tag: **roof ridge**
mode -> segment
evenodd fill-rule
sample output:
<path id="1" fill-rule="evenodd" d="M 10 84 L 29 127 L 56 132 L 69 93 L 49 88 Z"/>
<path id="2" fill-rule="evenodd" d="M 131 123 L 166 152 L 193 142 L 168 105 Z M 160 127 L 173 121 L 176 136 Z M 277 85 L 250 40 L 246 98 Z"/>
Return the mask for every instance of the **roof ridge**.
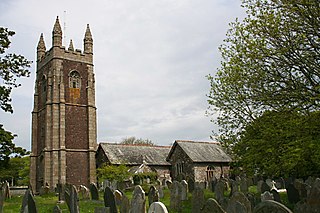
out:
<path id="1" fill-rule="evenodd" d="M 123 144 L 115 142 L 102 142 L 99 144 L 110 145 L 126 146 L 139 147 L 148 147 L 163 148 L 170 148 L 173 146 L 166 146 L 156 145 L 140 144 Z"/>
<path id="2" fill-rule="evenodd" d="M 185 140 L 175 140 L 175 142 L 190 143 L 199 143 L 214 144 L 220 144 L 220 142 L 212 141 L 213 142 L 209 141 L 199 141 Z"/>

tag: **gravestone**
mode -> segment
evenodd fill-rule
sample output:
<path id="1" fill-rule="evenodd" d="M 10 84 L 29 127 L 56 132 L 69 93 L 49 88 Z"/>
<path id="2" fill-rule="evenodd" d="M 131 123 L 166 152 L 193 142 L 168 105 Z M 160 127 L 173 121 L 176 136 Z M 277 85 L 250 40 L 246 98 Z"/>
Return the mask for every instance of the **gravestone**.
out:
<path id="1" fill-rule="evenodd" d="M 122 196 L 122 199 L 120 209 L 120 213 L 129 213 L 130 211 L 131 205 L 130 207 L 130 202 L 128 198 L 124 193 Z"/>
<path id="2" fill-rule="evenodd" d="M 261 194 L 261 201 L 272 200 L 274 200 L 273 194 L 270 192 L 269 191 L 265 191 L 265 192 Z"/>
<path id="3" fill-rule="evenodd" d="M 173 181 L 173 182 L 170 188 L 170 208 L 174 210 L 179 211 L 181 208 L 181 184 L 177 181 Z"/>
<path id="4" fill-rule="evenodd" d="M 79 190 L 79 194 L 82 199 L 90 199 L 90 191 L 86 186 L 82 185 L 80 185 Z"/>
<path id="5" fill-rule="evenodd" d="M 182 180 L 181 183 L 181 200 L 183 201 L 188 200 L 188 184 L 186 180 Z"/>
<path id="6" fill-rule="evenodd" d="M 257 183 L 257 193 L 260 194 L 262 193 L 262 184 L 265 182 L 263 180 L 259 180 Z"/>
<path id="7" fill-rule="evenodd" d="M 230 200 L 228 204 L 227 211 L 226 209 L 227 213 L 247 213 L 246 207 L 241 203 L 239 201 L 231 200 Z"/>
<path id="8" fill-rule="evenodd" d="M 64 202 L 66 200 L 65 197 L 65 184 L 62 184 L 60 183 L 56 185 L 57 190 L 58 194 L 58 201 L 60 202 Z"/>
<path id="9" fill-rule="evenodd" d="M 170 180 L 166 180 L 166 184 L 169 189 L 170 189 L 171 185 L 172 185 L 172 181 Z"/>
<path id="10" fill-rule="evenodd" d="M 192 195 L 192 213 L 198 213 L 202 211 L 200 211 L 204 205 L 205 202 L 204 193 L 203 189 L 202 189 L 198 187 L 196 187 L 193 192 Z"/>
<path id="11" fill-rule="evenodd" d="M 62 211 L 58 205 L 56 205 L 53 209 L 53 213 L 62 213 Z"/>
<path id="12" fill-rule="evenodd" d="M 238 186 L 238 185 L 237 181 L 230 179 L 230 188 L 231 186 L 230 197 L 234 194 L 234 193 L 239 191 Z"/>
<path id="13" fill-rule="evenodd" d="M 30 190 L 28 188 L 28 191 L 27 189 L 23 198 L 22 205 L 20 211 L 22 213 L 37 213 L 37 210 L 35 202 L 32 194 Z"/>
<path id="14" fill-rule="evenodd" d="M 94 212 L 95 213 L 110 213 L 110 207 L 95 207 Z"/>
<path id="15" fill-rule="evenodd" d="M 248 187 L 247 180 L 244 176 L 242 179 L 241 177 L 240 184 L 240 191 L 243 193 L 247 193 L 248 191 Z"/>
<path id="16" fill-rule="evenodd" d="M 99 200 L 99 194 L 98 189 L 95 183 L 91 183 L 90 185 L 90 189 L 91 199 L 94 200 Z"/>
<path id="17" fill-rule="evenodd" d="M 109 207 L 110 209 L 110 213 L 117 213 L 117 208 L 113 192 L 112 191 L 110 188 L 110 187 L 107 186 L 104 191 L 104 203 L 105 207 Z"/>
<path id="18" fill-rule="evenodd" d="M 159 191 L 159 197 L 160 199 L 164 198 L 164 194 L 163 187 L 165 186 L 159 186 L 158 193 Z"/>
<path id="19" fill-rule="evenodd" d="M 271 188 L 270 187 L 266 182 L 263 182 L 261 185 L 261 193 L 263 193 L 267 191 L 269 192 Z"/>
<path id="20" fill-rule="evenodd" d="M 229 203 L 230 202 L 236 204 L 236 206 L 238 206 L 237 202 L 241 203 L 245 208 L 247 213 L 251 213 L 252 212 L 251 208 L 251 204 L 247 197 L 246 197 L 244 193 L 240 192 L 235 192 L 230 199 Z"/>
<path id="21" fill-rule="evenodd" d="M 79 201 L 77 191 L 75 186 L 73 185 L 69 185 L 67 186 L 66 187 L 65 196 L 67 205 L 69 209 L 70 213 L 79 213 Z"/>
<path id="22" fill-rule="evenodd" d="M 1 183 L 0 185 L 0 213 L 3 213 L 3 206 L 5 198 L 4 193 L 3 187 Z"/>
<path id="23" fill-rule="evenodd" d="M 215 199 L 211 198 L 209 198 L 204 205 L 203 210 L 202 208 L 201 213 L 226 213 L 220 205 Z"/>
<path id="24" fill-rule="evenodd" d="M 150 206 L 148 210 L 148 213 L 168 213 L 168 211 L 166 207 L 163 203 L 159 202 L 153 202 Z"/>
<path id="25" fill-rule="evenodd" d="M 299 193 L 300 199 L 303 200 L 307 198 L 308 194 L 308 189 L 312 187 L 306 184 L 301 181 L 295 181 L 294 186 L 298 191 Z"/>
<path id="26" fill-rule="evenodd" d="M 314 184 L 315 180 L 315 178 L 314 178 L 310 176 L 309 176 L 307 180 L 304 182 L 310 186 L 312 186 Z"/>
<path id="27" fill-rule="evenodd" d="M 306 201 L 307 204 L 312 210 L 313 208 L 313 212 L 320 212 L 320 180 L 318 177 L 314 182 L 314 183 L 311 189 L 308 197 Z"/>
<path id="28" fill-rule="evenodd" d="M 273 196 L 273 200 L 277 202 L 281 203 L 281 201 L 279 193 L 275 190 L 273 190 L 275 189 L 271 190 L 271 192 Z"/>
<path id="29" fill-rule="evenodd" d="M 286 187 L 287 193 L 288 201 L 293 204 L 298 203 L 296 202 L 300 201 L 299 191 L 296 189 L 292 183 L 288 183 L 290 184 L 287 184 L 287 189 Z"/>
<path id="30" fill-rule="evenodd" d="M 268 178 L 268 179 L 265 180 L 265 183 L 270 187 L 268 188 L 272 188 L 272 180 Z"/>
<path id="31" fill-rule="evenodd" d="M 260 203 L 254 208 L 253 213 L 292 213 L 292 211 L 282 204 L 272 200 L 267 200 Z"/>
<path id="32" fill-rule="evenodd" d="M 218 181 L 215 187 L 215 197 L 217 201 L 221 204 L 221 200 L 223 200 L 224 196 L 224 190 L 225 186 L 223 182 L 222 181 Z"/>
<path id="33" fill-rule="evenodd" d="M 21 213 L 28 212 L 28 196 L 30 192 L 29 189 L 27 190 L 26 191 L 22 200 L 22 203 L 20 211 Z"/>
<path id="34" fill-rule="evenodd" d="M 7 198 L 11 199 L 10 187 L 8 182 L 6 181 L 4 184 L 4 192 L 5 200 Z"/>
<path id="35" fill-rule="evenodd" d="M 149 190 L 148 195 L 149 206 L 154 202 L 158 202 L 159 200 L 159 193 L 155 186 L 151 186 Z"/>
<path id="36" fill-rule="evenodd" d="M 117 206 L 120 206 L 122 201 L 122 196 L 123 196 L 121 191 L 117 190 L 116 190 L 112 193 L 114 194 L 115 202 Z"/>
<path id="37" fill-rule="evenodd" d="M 145 213 L 146 211 L 146 202 L 145 193 L 141 186 L 140 185 L 136 185 L 134 190 L 133 195 L 131 202 L 131 213 Z"/>

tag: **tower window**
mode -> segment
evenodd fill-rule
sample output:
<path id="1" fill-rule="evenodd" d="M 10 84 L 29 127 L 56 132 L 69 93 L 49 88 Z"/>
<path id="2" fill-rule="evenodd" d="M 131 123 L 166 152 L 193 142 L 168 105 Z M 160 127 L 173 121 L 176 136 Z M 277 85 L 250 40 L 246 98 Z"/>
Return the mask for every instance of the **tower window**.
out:
<path id="1" fill-rule="evenodd" d="M 80 88 L 81 86 L 81 78 L 79 72 L 75 71 L 72 71 L 69 76 L 69 87 L 72 88 Z"/>
<path id="2" fill-rule="evenodd" d="M 47 86 L 46 76 L 44 74 L 42 77 L 41 84 L 42 88 L 42 92 L 46 92 Z"/>

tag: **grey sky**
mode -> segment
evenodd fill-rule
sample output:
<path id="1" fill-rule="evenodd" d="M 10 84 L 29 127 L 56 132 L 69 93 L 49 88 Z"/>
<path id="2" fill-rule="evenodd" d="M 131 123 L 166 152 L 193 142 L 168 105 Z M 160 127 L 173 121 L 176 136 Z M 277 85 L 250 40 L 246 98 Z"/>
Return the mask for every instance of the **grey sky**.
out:
<path id="1" fill-rule="evenodd" d="M 201 140 L 209 140 L 213 125 L 205 114 L 207 103 L 206 95 L 209 91 L 209 83 L 205 76 L 210 73 L 214 73 L 220 63 L 218 48 L 225 36 L 228 27 L 228 23 L 244 16 L 244 12 L 240 5 L 240 0 L 102 0 L 98 1 L 70 0 L 41 1 L 37 0 L 5 0 L 0 2 L 1 13 L 0 15 L 1 25 L 16 32 L 10 51 L 22 54 L 31 60 L 35 61 L 35 53 L 40 34 L 43 32 L 47 49 L 51 47 L 51 33 L 56 16 L 59 16 L 62 29 L 66 22 L 65 43 L 67 47 L 71 38 L 76 49 L 83 49 L 83 40 L 86 24 L 89 22 L 94 41 L 94 57 L 96 80 L 96 94 L 98 133 L 98 142 L 119 141 L 123 138 L 133 136 L 140 138 L 147 138 L 158 144 L 169 145 L 176 139 Z M 30 149 L 31 127 L 31 113 L 33 105 L 33 98 L 35 62 L 31 69 L 32 74 L 30 78 L 21 80 L 23 86 L 15 90 L 12 96 L 13 100 L 14 114 L 0 112 L 1 121 L 6 129 L 18 134 L 15 141 L 17 145 Z"/>

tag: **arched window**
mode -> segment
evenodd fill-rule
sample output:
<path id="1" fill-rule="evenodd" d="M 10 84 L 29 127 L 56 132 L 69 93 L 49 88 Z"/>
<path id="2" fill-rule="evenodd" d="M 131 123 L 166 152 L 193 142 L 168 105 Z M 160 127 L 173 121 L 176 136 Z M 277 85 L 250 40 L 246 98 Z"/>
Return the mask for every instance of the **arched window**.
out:
<path id="1" fill-rule="evenodd" d="M 207 177 L 207 181 L 213 180 L 212 179 L 214 175 L 214 167 L 212 166 L 208 166 L 206 172 Z"/>
<path id="2" fill-rule="evenodd" d="M 81 77 L 79 73 L 80 72 L 75 71 L 71 71 L 73 72 L 70 72 L 69 77 L 69 87 L 72 88 L 80 88 L 81 86 Z"/>
<path id="3" fill-rule="evenodd" d="M 47 82 L 46 77 L 47 76 L 43 75 L 41 80 L 41 84 L 42 92 L 46 92 L 47 88 Z"/>

